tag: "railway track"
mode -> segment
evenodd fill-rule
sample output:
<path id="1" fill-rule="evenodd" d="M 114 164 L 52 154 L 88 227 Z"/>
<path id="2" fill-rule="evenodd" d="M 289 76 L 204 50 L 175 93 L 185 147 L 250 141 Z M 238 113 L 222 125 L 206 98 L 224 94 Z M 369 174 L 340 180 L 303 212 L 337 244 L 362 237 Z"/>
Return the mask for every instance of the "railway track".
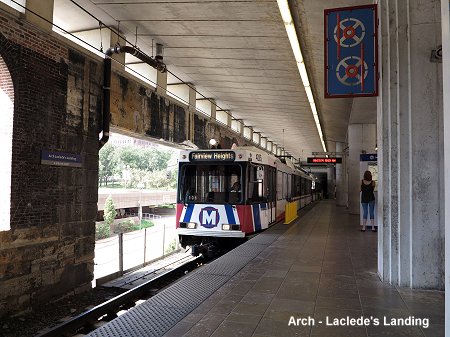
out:
<path id="1" fill-rule="evenodd" d="M 141 301 L 148 299 L 170 284 L 184 275 L 188 272 L 193 270 L 204 262 L 204 258 L 200 256 L 195 258 L 182 258 L 164 267 L 152 272 L 144 273 L 141 277 L 146 278 L 150 278 L 152 273 L 155 274 L 151 279 L 142 283 L 123 293 L 79 315 L 37 335 L 37 337 L 70 337 L 75 335 L 79 336 L 90 332 L 109 321 L 117 317 L 120 311 L 127 310 L 135 306 Z M 134 282 L 136 282 L 136 278 L 122 282 L 124 286 L 129 286 Z M 175 267 L 176 268 L 168 269 L 175 263 L 182 264 Z"/>

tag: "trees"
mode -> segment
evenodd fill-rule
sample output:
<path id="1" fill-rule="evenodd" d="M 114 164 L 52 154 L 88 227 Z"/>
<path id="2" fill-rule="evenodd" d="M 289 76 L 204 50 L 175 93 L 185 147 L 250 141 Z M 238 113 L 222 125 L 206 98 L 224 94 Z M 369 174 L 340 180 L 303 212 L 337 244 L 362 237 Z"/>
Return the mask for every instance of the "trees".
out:
<path id="1" fill-rule="evenodd" d="M 96 240 L 106 238 L 110 236 L 111 225 L 113 224 L 116 214 L 117 214 L 111 195 L 109 195 L 105 202 L 104 213 L 104 222 L 102 223 L 98 223 L 96 226 L 96 231 L 95 236 Z"/>
<path id="2" fill-rule="evenodd" d="M 102 186 L 102 181 L 107 185 L 110 178 L 117 174 L 118 170 L 118 159 L 116 154 L 117 150 L 115 146 L 107 142 L 99 152 L 99 186 Z"/>
<path id="3" fill-rule="evenodd" d="M 145 185 L 146 188 L 172 188 L 176 187 L 176 171 L 177 163 L 175 151 L 149 147 L 125 146 L 116 146 L 108 143 L 100 150 L 99 157 L 99 185 L 101 186 L 103 181 L 106 186 L 113 176 L 121 176 L 124 180 L 123 173 L 127 173 L 127 187 L 137 188 L 140 183 Z M 170 173 L 170 178 L 167 174 Z"/>
<path id="4" fill-rule="evenodd" d="M 117 214 L 111 195 L 109 195 L 105 202 L 104 211 L 104 218 L 105 224 L 108 224 L 108 226 L 112 225 Z"/>

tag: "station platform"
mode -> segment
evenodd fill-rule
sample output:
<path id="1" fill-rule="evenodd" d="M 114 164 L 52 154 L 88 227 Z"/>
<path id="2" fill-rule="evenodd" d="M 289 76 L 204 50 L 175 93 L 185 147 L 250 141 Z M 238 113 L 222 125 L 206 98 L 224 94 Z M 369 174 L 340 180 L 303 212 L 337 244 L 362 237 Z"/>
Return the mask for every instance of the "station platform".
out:
<path id="1" fill-rule="evenodd" d="M 359 216 L 349 215 L 345 209 L 336 207 L 334 201 L 320 201 L 313 207 L 303 211 L 299 219 L 289 225 L 278 224 L 213 262 L 193 272 L 147 301 L 93 332 L 88 336 L 118 336 L 213 337 L 248 336 L 256 337 L 269 336 L 360 337 L 403 336 L 414 337 L 418 336 L 435 337 L 444 336 L 444 292 L 412 290 L 405 288 L 397 288 L 381 282 L 377 274 L 377 233 L 359 231 Z"/>

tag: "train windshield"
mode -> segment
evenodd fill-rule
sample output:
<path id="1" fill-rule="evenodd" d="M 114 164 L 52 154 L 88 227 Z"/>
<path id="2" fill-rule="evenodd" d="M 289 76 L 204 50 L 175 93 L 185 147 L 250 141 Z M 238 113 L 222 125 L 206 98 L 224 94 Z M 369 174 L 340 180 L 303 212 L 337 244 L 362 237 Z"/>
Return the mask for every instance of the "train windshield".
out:
<path id="1" fill-rule="evenodd" d="M 180 202 L 187 203 L 208 203 L 221 204 L 228 203 L 237 204 L 242 203 L 243 197 L 242 184 L 242 170 L 241 166 L 236 164 L 223 165 L 212 165 L 208 164 L 200 165 L 186 164 L 181 167 L 180 173 L 179 198 Z"/>

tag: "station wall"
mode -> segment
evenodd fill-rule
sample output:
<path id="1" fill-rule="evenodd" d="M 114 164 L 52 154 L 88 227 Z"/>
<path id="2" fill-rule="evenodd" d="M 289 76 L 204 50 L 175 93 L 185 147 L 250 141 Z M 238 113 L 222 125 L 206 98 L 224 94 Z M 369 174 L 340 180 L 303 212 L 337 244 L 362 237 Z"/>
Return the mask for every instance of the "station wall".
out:
<path id="1" fill-rule="evenodd" d="M 95 221 L 97 211 L 98 185 L 98 135 L 100 131 L 102 112 L 102 99 L 103 65 L 101 58 L 80 51 L 66 40 L 55 33 L 41 30 L 15 16 L 0 12 L 0 55 L 9 70 L 14 86 L 14 107 L 12 161 L 1 165 L 11 165 L 11 187 L 10 230 L 0 231 L 0 316 L 36 308 L 47 302 L 69 294 L 74 294 L 90 289 L 93 272 Z M 113 73 L 111 103 L 112 125 L 135 134 L 172 143 L 178 143 L 188 139 L 205 149 L 211 136 L 218 140 L 223 148 L 230 147 L 233 142 L 242 145 L 251 143 L 232 131 L 189 109 L 157 94 L 150 88 L 120 72 Z M 54 166 L 41 164 L 41 150 L 72 153 L 81 155 L 82 167 Z"/>

